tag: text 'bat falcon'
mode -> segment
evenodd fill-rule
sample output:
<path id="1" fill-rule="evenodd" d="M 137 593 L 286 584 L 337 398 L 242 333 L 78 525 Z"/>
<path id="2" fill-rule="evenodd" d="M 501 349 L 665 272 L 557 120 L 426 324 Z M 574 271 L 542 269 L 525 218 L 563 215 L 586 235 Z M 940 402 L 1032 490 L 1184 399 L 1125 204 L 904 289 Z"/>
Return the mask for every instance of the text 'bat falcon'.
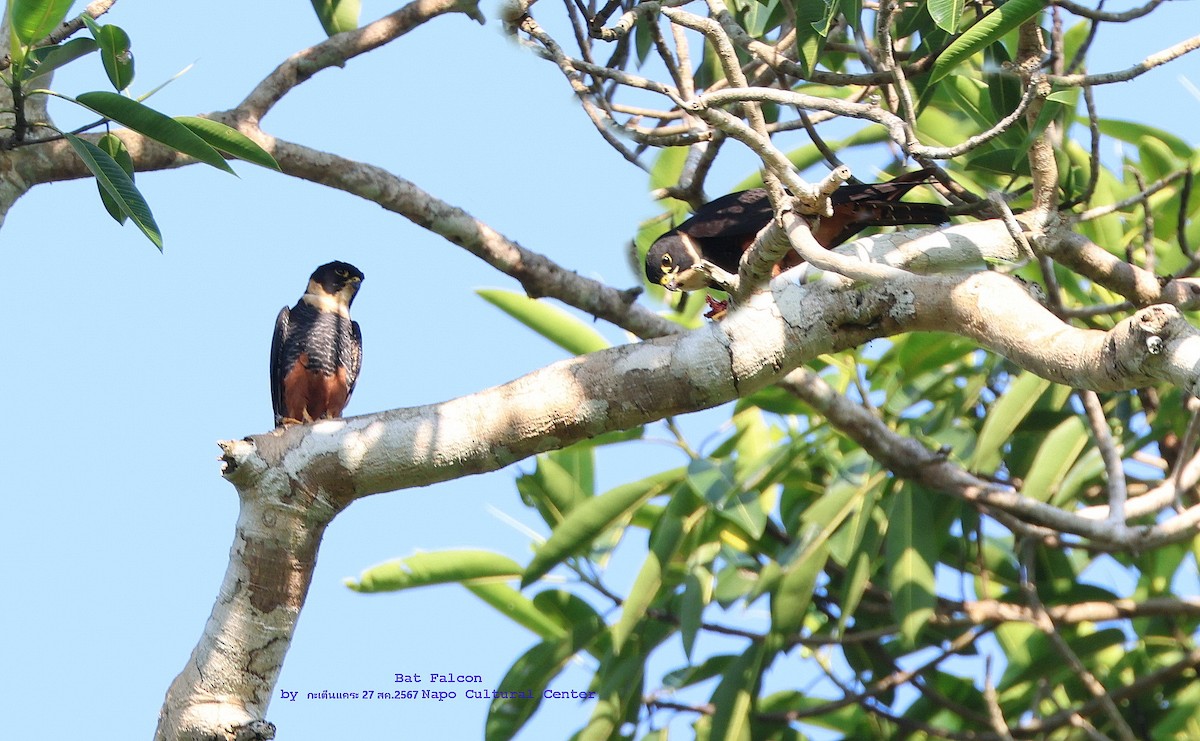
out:
<path id="1" fill-rule="evenodd" d="M 306 291 L 294 308 L 283 307 L 277 318 L 271 348 L 270 371 L 271 392 L 276 426 L 340 417 L 355 387 L 362 360 L 362 339 L 359 324 L 350 319 L 350 308 L 364 277 L 362 272 L 348 263 L 336 261 L 318 267 L 310 277 Z"/>
<path id="2" fill-rule="evenodd" d="M 753 189 L 726 195 L 704 205 L 690 218 L 655 241 L 647 252 L 645 269 L 648 280 L 672 290 L 696 291 L 710 285 L 706 276 L 694 268 L 702 258 L 736 275 L 741 257 L 749 249 L 758 233 L 775 217 L 766 189 Z M 901 202 L 900 198 L 916 186 L 929 182 L 934 170 L 925 169 L 902 175 L 888 182 L 842 186 L 831 194 L 832 216 L 809 219 L 814 238 L 823 248 L 833 249 L 867 227 L 946 223 L 949 219 L 946 208 L 938 204 Z M 801 262 L 799 255 L 792 250 L 778 267 L 785 270 Z"/>

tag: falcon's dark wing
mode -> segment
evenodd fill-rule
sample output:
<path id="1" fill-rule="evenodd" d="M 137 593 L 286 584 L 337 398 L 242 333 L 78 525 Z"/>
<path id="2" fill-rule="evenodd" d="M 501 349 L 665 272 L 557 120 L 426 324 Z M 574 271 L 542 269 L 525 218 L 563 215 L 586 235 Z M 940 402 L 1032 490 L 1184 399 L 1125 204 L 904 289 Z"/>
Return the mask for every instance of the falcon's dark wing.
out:
<path id="1" fill-rule="evenodd" d="M 773 210 L 766 189 L 752 189 L 725 195 L 705 204 L 691 217 L 678 226 L 676 230 L 687 234 L 695 239 L 718 239 L 758 234 L 773 218 Z"/>
<path id="2" fill-rule="evenodd" d="M 674 231 L 691 237 L 698 245 L 705 258 L 730 272 L 737 272 L 738 261 L 756 235 L 771 222 L 774 214 L 766 189 L 752 189 L 725 195 L 704 205 L 690 218 L 678 226 Z"/>
<path id="3" fill-rule="evenodd" d="M 285 305 L 278 314 L 272 340 L 270 362 L 270 383 L 272 404 L 277 427 L 284 416 L 284 395 L 283 382 L 286 371 L 284 367 L 284 350 L 290 331 L 290 308 Z"/>
<path id="4" fill-rule="evenodd" d="M 362 361 L 362 336 L 360 327 L 358 322 L 352 320 L 351 325 L 354 341 L 351 347 L 345 349 L 344 364 L 346 368 L 347 386 L 347 401 L 352 394 L 355 388 Z"/>

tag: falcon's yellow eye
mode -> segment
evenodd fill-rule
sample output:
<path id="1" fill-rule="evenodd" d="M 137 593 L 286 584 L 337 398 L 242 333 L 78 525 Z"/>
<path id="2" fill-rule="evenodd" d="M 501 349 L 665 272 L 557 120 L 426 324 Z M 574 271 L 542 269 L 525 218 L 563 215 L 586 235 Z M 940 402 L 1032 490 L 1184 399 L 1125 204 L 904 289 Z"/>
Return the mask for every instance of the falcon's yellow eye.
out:
<path id="1" fill-rule="evenodd" d="M 349 278 L 349 272 L 343 269 L 339 269 L 334 272 L 340 277 L 345 278 Z"/>
<path id="2" fill-rule="evenodd" d="M 670 253 L 665 253 L 661 259 L 661 266 L 664 270 L 668 269 L 672 267 L 672 259 Z"/>

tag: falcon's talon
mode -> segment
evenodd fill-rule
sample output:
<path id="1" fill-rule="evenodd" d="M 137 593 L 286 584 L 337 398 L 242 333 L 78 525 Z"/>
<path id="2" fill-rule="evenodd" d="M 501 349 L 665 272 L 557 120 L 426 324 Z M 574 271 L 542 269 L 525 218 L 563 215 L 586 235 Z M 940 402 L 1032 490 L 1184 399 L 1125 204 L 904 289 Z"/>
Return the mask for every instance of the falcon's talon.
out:
<path id="1" fill-rule="evenodd" d="M 715 321 L 722 319 L 729 309 L 729 300 L 719 300 L 715 299 L 710 295 L 706 295 L 705 298 L 708 309 L 703 316 L 708 319 Z"/>

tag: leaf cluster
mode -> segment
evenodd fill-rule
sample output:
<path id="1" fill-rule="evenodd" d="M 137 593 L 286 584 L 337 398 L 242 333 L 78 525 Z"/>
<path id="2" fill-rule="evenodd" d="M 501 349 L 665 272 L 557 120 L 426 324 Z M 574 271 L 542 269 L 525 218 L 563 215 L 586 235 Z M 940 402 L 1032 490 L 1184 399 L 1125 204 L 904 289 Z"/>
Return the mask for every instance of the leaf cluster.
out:
<path id="1" fill-rule="evenodd" d="M 13 100 L 14 122 L 8 148 L 47 141 L 46 136 L 31 137 L 33 126 L 51 128 L 53 137 L 64 137 L 95 178 L 101 201 L 112 218 L 121 224 L 130 219 L 157 248 L 163 249 L 162 234 L 147 203 L 134 182 L 134 162 L 123 139 L 109 131 L 95 139 L 82 136 L 86 131 L 116 123 L 184 155 L 232 174 L 226 156 L 278 170 L 275 159 L 250 138 L 223 123 L 193 116 L 170 117 L 141 102 L 162 87 L 156 88 L 138 99 L 128 93 L 134 79 L 135 66 L 130 37 L 119 25 L 99 23 L 85 11 L 72 22 L 66 21 L 72 0 L 11 0 L 7 4 L 11 65 L 2 79 Z M 54 71 L 96 53 L 115 91 L 90 91 L 71 96 L 46 88 Z M 54 96 L 76 104 L 100 116 L 99 120 L 73 132 L 59 131 L 48 122 L 26 120 L 26 101 L 35 96 Z M 92 38 L 52 39 L 52 31 L 73 26 L 87 29 Z"/>

